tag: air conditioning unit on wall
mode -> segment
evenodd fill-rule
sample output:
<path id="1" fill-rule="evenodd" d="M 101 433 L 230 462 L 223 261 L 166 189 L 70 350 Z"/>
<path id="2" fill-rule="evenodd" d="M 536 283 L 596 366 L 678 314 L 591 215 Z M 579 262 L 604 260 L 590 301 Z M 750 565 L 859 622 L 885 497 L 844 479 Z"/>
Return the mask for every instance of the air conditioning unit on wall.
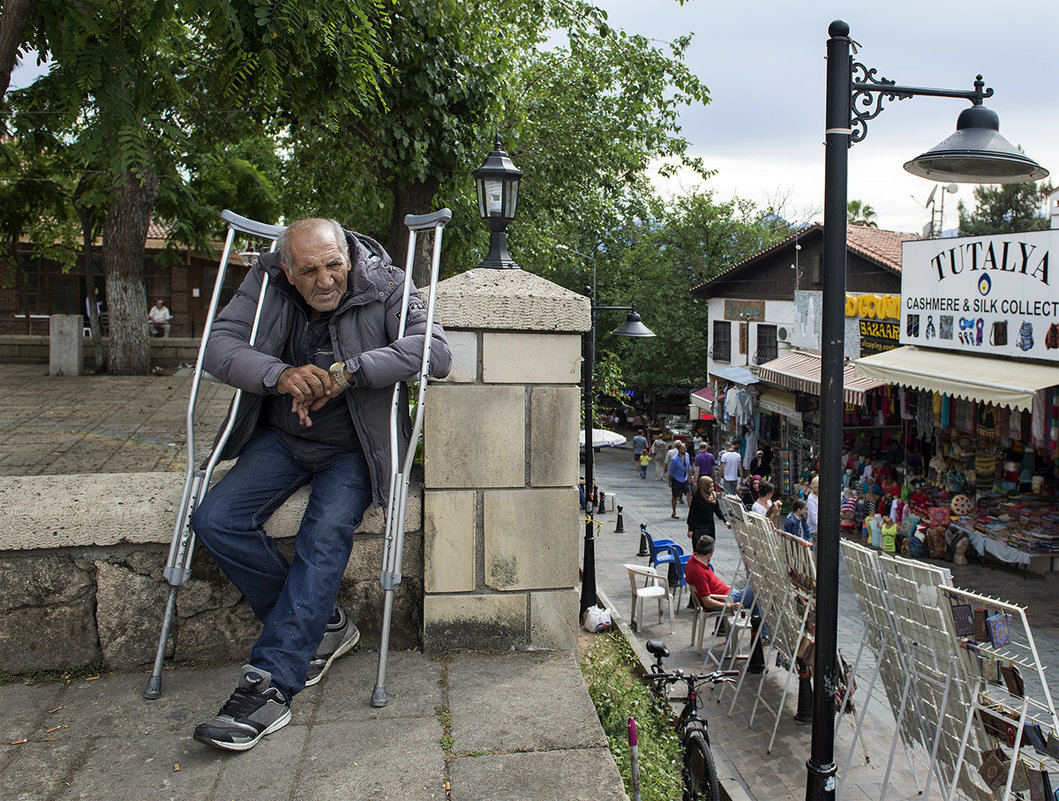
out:
<path id="1" fill-rule="evenodd" d="M 778 341 L 784 342 L 789 341 L 789 332 L 787 328 L 783 327 L 779 327 L 777 330 L 777 337 Z"/>

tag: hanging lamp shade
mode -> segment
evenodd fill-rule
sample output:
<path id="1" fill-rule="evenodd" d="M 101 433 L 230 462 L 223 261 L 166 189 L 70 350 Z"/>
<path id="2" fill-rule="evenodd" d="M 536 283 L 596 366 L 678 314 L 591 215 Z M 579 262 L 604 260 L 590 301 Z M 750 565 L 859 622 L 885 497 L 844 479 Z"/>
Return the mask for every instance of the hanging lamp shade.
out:
<path id="1" fill-rule="evenodd" d="M 982 105 L 977 104 L 959 114 L 956 132 L 939 144 L 916 158 L 904 164 L 904 169 L 912 174 L 935 181 L 944 182 L 999 184 L 1035 181 L 1047 177 L 1049 172 L 1009 143 L 999 132 L 999 119 L 996 113 Z"/>
<path id="2" fill-rule="evenodd" d="M 627 315 L 626 322 L 611 332 L 614 335 L 630 337 L 652 337 L 656 336 L 651 330 L 642 323 L 641 316 L 634 310 Z"/>

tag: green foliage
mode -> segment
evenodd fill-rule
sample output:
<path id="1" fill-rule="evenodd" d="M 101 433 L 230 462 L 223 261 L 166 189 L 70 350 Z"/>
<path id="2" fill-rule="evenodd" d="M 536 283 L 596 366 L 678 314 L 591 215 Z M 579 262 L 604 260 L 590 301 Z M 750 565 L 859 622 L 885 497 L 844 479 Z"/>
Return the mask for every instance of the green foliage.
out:
<path id="1" fill-rule="evenodd" d="M 625 380 L 631 385 L 658 390 L 674 387 L 694 388 L 705 383 L 708 322 L 706 302 L 692 297 L 689 289 L 786 237 L 789 229 L 785 222 L 747 200 L 715 201 L 709 190 L 679 198 L 668 204 L 656 198 L 650 201 L 647 219 L 628 222 L 613 255 L 599 262 L 600 301 L 608 305 L 626 305 L 634 302 L 645 323 L 657 336 L 653 338 L 610 338 L 609 344 L 620 357 Z"/>
<path id="2" fill-rule="evenodd" d="M 626 788 L 631 798 L 631 757 L 628 742 L 628 718 L 633 717 L 637 724 L 641 793 L 642 801 L 668 801 L 680 797 L 682 790 L 680 744 L 672 724 L 653 699 L 648 689 L 633 673 L 637 665 L 636 657 L 621 633 L 596 634 L 594 644 L 581 658 L 581 671 Z"/>
<path id="3" fill-rule="evenodd" d="M 959 232 L 961 236 L 980 236 L 992 234 L 1015 233 L 1047 229 L 1049 224 L 1043 212 L 1043 205 L 1047 194 L 1052 188 L 1049 182 L 1027 182 L 1012 184 L 976 186 L 973 191 L 976 206 L 973 212 L 968 210 L 962 201 L 958 205 L 960 219 Z"/>
<path id="4" fill-rule="evenodd" d="M 847 207 L 847 224 L 854 225 L 861 225 L 876 228 L 878 228 L 877 215 L 872 206 L 859 200 L 848 200 Z"/>

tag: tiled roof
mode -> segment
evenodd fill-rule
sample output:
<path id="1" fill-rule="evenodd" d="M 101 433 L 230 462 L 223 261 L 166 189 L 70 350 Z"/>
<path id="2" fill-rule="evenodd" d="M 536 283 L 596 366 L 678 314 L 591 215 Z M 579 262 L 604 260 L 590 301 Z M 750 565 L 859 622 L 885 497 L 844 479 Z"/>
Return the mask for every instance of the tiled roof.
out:
<path id="1" fill-rule="evenodd" d="M 169 234 L 171 227 L 169 224 L 159 222 L 153 219 L 149 223 L 146 239 L 157 239 L 162 240 L 166 239 Z"/>
<path id="2" fill-rule="evenodd" d="M 901 262 L 902 242 L 920 239 L 919 235 L 857 225 L 847 225 L 847 249 L 898 275 L 901 270 Z M 750 265 L 796 244 L 799 240 L 804 241 L 807 237 L 818 234 L 822 237 L 824 227 L 822 223 L 813 223 L 797 230 L 790 236 L 776 244 L 759 252 L 713 277 L 691 288 L 691 293 L 695 294 L 709 285 L 723 281 L 732 274 Z"/>
<path id="3" fill-rule="evenodd" d="M 902 259 L 902 242 L 921 239 L 918 235 L 892 231 L 860 225 L 848 225 L 847 230 L 847 245 L 849 249 L 892 269 L 900 274 Z"/>

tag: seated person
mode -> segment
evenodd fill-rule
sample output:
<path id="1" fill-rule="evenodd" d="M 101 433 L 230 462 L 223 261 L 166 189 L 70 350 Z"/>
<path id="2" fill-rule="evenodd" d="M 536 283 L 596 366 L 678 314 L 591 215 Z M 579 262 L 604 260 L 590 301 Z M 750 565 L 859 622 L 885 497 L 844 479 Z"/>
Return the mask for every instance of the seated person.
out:
<path id="1" fill-rule="evenodd" d="M 685 567 L 685 581 L 694 587 L 701 606 L 708 611 L 737 611 L 741 609 L 750 609 L 752 630 L 755 634 L 760 624 L 760 614 L 754 603 L 754 591 L 750 584 L 740 590 L 734 592 L 715 574 L 710 561 L 715 549 L 715 538 L 705 535 L 696 542 L 695 551 Z M 760 637 L 749 660 L 748 671 L 752 673 L 761 673 L 764 669 L 764 660 Z"/>
<path id="2" fill-rule="evenodd" d="M 759 485 L 759 495 L 751 507 L 750 511 L 763 517 L 774 523 L 782 505 L 781 501 L 773 500 L 775 488 L 769 481 L 761 481 Z"/>

